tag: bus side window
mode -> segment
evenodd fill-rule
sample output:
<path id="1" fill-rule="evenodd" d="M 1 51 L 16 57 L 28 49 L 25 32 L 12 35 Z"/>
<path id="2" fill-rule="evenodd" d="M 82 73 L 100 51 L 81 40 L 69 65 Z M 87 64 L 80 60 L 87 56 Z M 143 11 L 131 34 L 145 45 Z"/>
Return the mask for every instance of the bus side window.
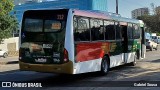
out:
<path id="1" fill-rule="evenodd" d="M 113 21 L 104 21 L 105 31 L 104 29 L 105 33 L 105 40 L 115 40 L 115 25 Z"/>
<path id="2" fill-rule="evenodd" d="M 107 25 L 105 28 L 105 40 L 109 40 L 109 27 Z"/>
<path id="3" fill-rule="evenodd" d="M 74 36 L 74 40 L 76 41 L 80 41 L 78 40 L 79 36 L 79 32 L 77 32 L 77 27 L 78 29 L 77 24 L 77 18 L 75 16 L 73 20 L 73 24 Z"/>
<path id="4" fill-rule="evenodd" d="M 116 35 L 116 39 L 121 39 L 122 36 L 121 35 L 120 26 L 118 22 L 115 22 Z"/>
<path id="5" fill-rule="evenodd" d="M 79 32 L 75 32 L 77 33 L 74 33 L 74 40 L 77 41 L 81 41 Z"/>
<path id="6" fill-rule="evenodd" d="M 74 20 L 74 25 L 75 23 L 74 28 L 74 40 L 77 41 L 90 41 L 90 34 L 89 23 L 89 19 L 84 17 L 75 17 Z"/>
<path id="7" fill-rule="evenodd" d="M 104 40 L 104 34 L 103 25 L 103 21 L 98 19 L 90 19 L 90 26 L 92 27 L 91 30 L 91 35 L 92 41 L 100 40 Z"/>

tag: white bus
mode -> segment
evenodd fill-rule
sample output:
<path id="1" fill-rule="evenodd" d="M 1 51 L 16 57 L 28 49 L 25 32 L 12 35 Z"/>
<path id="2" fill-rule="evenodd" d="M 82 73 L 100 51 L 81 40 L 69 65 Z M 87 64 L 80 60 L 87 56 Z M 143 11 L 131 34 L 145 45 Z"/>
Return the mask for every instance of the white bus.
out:
<path id="1" fill-rule="evenodd" d="M 19 60 L 20 70 L 24 70 L 44 72 L 63 73 L 72 74 L 76 74 L 90 72 L 94 72 L 98 71 L 104 74 L 108 73 L 109 69 L 110 68 L 114 67 L 128 63 L 132 63 L 130 64 L 135 66 L 137 57 L 139 59 L 144 56 L 145 52 L 143 52 L 143 47 L 141 47 L 145 45 L 144 35 L 144 31 L 143 26 L 140 26 L 139 20 L 124 18 L 104 12 L 88 11 L 83 10 L 67 9 L 58 9 L 54 10 L 31 10 L 25 11 L 23 17 L 21 30 L 20 35 L 20 41 Z"/>

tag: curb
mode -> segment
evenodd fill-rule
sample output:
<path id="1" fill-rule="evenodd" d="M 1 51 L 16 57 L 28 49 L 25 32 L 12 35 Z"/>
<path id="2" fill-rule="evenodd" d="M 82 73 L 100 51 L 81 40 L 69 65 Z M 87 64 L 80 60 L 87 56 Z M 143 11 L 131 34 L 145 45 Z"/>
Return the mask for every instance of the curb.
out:
<path id="1" fill-rule="evenodd" d="M 0 65 L 4 65 L 8 63 L 6 62 L 0 62 Z"/>
<path id="2" fill-rule="evenodd" d="M 0 65 L 4 65 L 11 64 L 18 64 L 20 62 L 18 61 L 11 61 L 7 62 L 0 62 Z"/>

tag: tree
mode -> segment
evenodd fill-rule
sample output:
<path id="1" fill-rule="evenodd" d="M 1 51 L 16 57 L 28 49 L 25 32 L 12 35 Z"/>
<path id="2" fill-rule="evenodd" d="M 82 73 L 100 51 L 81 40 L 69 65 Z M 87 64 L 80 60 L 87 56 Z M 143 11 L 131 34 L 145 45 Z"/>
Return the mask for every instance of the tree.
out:
<path id="1" fill-rule="evenodd" d="M 137 19 L 143 20 L 147 27 L 147 31 L 149 32 L 158 33 L 156 34 L 160 35 L 160 13 L 156 12 L 156 9 L 154 3 L 149 4 L 151 5 L 152 13 L 153 11 L 152 15 L 147 15 L 139 16 Z"/>
<path id="2" fill-rule="evenodd" d="M 143 20 L 147 27 L 147 30 L 151 32 L 158 33 L 160 33 L 160 15 L 146 15 L 142 16 L 139 16 L 138 19 Z"/>
<path id="3" fill-rule="evenodd" d="M 2 42 L 4 38 L 7 38 L 11 36 L 14 29 L 17 29 L 18 25 L 18 23 L 15 17 L 13 16 L 15 15 L 10 15 L 10 13 L 13 9 L 14 7 L 13 0 L 0 0 L 0 44 Z"/>

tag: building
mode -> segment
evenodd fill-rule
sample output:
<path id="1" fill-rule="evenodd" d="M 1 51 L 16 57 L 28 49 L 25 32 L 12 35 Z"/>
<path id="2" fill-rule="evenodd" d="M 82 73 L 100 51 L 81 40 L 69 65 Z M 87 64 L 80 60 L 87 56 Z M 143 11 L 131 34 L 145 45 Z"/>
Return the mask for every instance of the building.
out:
<path id="1" fill-rule="evenodd" d="M 21 25 L 21 22 L 23 14 L 24 11 L 30 9 L 40 9 L 40 8 L 42 9 L 47 8 L 51 9 L 52 8 L 72 8 L 84 10 L 94 10 L 107 11 L 107 0 L 14 0 L 14 2 L 15 6 L 13 11 L 10 13 L 15 16 L 16 16 L 17 20 L 18 18 L 19 25 Z M 13 32 L 13 36 L 18 36 L 19 30 L 15 30 L 17 31 Z"/>
<path id="2" fill-rule="evenodd" d="M 15 7 L 13 11 L 12 10 L 11 14 L 14 14 L 17 18 L 19 22 L 20 22 L 24 11 L 28 9 L 33 9 L 48 8 L 72 8 L 84 10 L 96 10 L 107 11 L 107 0 L 15 0 L 15 2 L 14 2 L 16 6 Z"/>
<path id="3" fill-rule="evenodd" d="M 149 14 L 149 9 L 147 8 L 139 8 L 137 9 L 136 9 L 131 12 L 132 14 L 132 18 L 137 18 L 138 16 L 147 15 Z"/>
<path id="4" fill-rule="evenodd" d="M 160 6 L 156 7 L 155 11 L 156 9 L 156 14 L 160 14 Z"/>
<path id="5" fill-rule="evenodd" d="M 44 1 L 47 1 L 45 0 L 14 0 L 14 4 L 16 5 L 20 5 L 28 3 L 40 3 Z"/>
<path id="6" fill-rule="evenodd" d="M 49 8 L 49 9 L 54 8 L 72 8 L 84 10 L 94 10 L 107 11 L 107 0 L 14 0 L 14 4 L 15 4 L 14 10 L 9 14 L 11 14 L 16 16 L 20 25 L 21 25 L 21 21 L 23 13 L 25 10 L 32 9 Z M 0 49 L 2 49 L 8 51 L 10 55 L 18 55 L 18 49 L 19 45 L 18 47 L 18 37 L 14 37 L 14 38 L 4 40 L 3 44 L 1 46 L 0 44 Z M 18 30 L 17 32 L 13 32 L 13 36 L 18 36 Z"/>
<path id="7" fill-rule="evenodd" d="M 17 20 L 18 18 L 19 25 L 21 25 L 21 22 L 23 14 L 24 11 L 30 9 L 40 9 L 40 8 L 42 9 L 47 8 L 51 9 L 52 8 L 72 8 L 84 10 L 94 10 L 107 11 L 107 0 L 14 0 L 14 2 L 15 6 L 13 11 L 10 13 L 15 16 L 16 16 Z M 13 36 L 18 36 L 18 34 L 19 30 L 15 32 L 13 32 Z"/>
<path id="8" fill-rule="evenodd" d="M 5 50 L 3 51 L 7 51 L 9 56 L 18 56 L 19 54 L 18 55 L 19 51 L 19 41 L 18 43 L 19 39 L 18 37 L 12 37 L 10 38 L 4 39 L 2 43 L 0 45 L 0 49 Z"/>

